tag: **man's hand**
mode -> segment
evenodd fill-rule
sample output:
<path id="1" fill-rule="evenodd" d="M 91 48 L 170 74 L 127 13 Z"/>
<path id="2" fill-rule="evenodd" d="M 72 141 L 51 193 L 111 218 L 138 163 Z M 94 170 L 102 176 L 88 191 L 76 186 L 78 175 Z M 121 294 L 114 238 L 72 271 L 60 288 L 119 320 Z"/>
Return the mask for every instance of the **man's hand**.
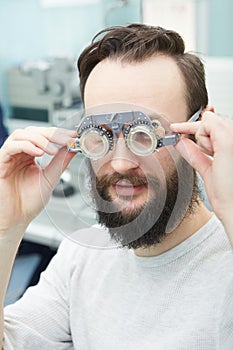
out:
<path id="1" fill-rule="evenodd" d="M 171 125 L 171 129 L 175 132 L 183 134 L 194 134 L 197 141 L 197 144 L 184 137 L 175 147 L 181 154 L 200 174 L 203 180 L 208 198 L 214 211 L 223 223 L 231 238 L 232 243 L 233 241 L 233 155 L 233 120 L 218 116 L 211 112 L 203 112 L 202 121 L 190 123 L 177 123 Z"/>
<path id="2" fill-rule="evenodd" d="M 69 140 L 76 135 L 73 131 L 51 127 L 52 128 L 36 127 L 29 127 L 23 130 L 17 130 L 13 132 L 5 142 L 0 151 L 0 234 L 1 235 L 19 226 L 26 228 L 30 222 L 42 209 L 47 202 L 52 191 L 58 181 L 61 174 L 68 164 L 71 159 L 74 155 L 67 152 L 66 145 Z M 43 169 L 36 163 L 35 158 L 45 154 L 54 156 L 49 165 Z"/>
<path id="3" fill-rule="evenodd" d="M 0 267 L 0 302 L 1 306 L 0 311 L 0 347 L 2 350 L 3 328 L 3 309 L 4 299 L 17 250 L 27 226 L 30 222 L 42 209 L 47 202 L 52 191 L 57 183 L 62 172 L 67 166 L 73 155 L 67 152 L 66 145 L 71 138 L 75 136 L 75 132 L 56 128 L 47 128 L 29 127 L 23 130 L 17 130 L 10 135 L 0 150 Z M 53 156 L 52 161 L 43 169 L 37 164 L 35 158 L 45 154 Z"/>

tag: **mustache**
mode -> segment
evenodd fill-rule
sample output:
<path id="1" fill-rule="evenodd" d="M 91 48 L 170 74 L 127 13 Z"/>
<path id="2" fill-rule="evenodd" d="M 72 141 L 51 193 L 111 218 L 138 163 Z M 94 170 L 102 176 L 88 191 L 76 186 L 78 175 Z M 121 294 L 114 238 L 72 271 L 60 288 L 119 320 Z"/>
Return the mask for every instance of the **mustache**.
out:
<path id="1" fill-rule="evenodd" d="M 149 181 L 148 177 L 139 175 L 137 174 L 131 174 L 127 175 L 125 174 L 121 174 L 116 172 L 110 175 L 104 175 L 99 178 L 97 176 L 97 188 L 102 189 L 100 188 L 107 187 L 114 185 L 113 186 L 120 182 L 121 181 L 125 181 L 129 183 L 133 186 L 138 186 L 143 185 L 147 186 L 149 182 Z"/>

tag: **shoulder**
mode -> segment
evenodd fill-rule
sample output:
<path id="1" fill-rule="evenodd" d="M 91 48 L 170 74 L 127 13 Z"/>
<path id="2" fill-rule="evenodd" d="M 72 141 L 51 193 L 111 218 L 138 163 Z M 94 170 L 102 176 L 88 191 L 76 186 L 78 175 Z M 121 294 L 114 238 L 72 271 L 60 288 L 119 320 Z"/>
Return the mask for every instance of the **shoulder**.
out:
<path id="1" fill-rule="evenodd" d="M 114 255 L 118 255 L 121 250 L 117 246 L 115 242 L 111 241 L 110 236 L 107 230 L 97 224 L 88 228 L 81 229 L 74 232 L 63 240 L 60 245 L 57 253 L 54 259 L 57 263 L 62 264 L 64 269 L 66 265 L 68 269 L 72 269 L 72 267 L 77 270 L 77 266 L 80 268 L 92 261 L 95 260 L 96 262 L 109 256 L 114 257 Z"/>
<path id="2" fill-rule="evenodd" d="M 229 251 L 232 252 L 232 249 L 230 241 L 222 223 L 221 222 L 214 213 L 212 217 L 209 221 L 203 228 L 203 232 L 206 232 L 208 237 L 212 239 L 211 240 L 214 246 L 216 246 L 216 249 L 225 251 Z"/>

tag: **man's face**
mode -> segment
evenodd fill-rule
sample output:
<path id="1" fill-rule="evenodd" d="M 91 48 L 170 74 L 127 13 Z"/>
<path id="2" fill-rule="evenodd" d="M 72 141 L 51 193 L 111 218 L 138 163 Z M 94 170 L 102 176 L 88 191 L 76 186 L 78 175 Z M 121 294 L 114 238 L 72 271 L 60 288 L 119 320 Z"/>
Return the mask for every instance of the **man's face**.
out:
<path id="1" fill-rule="evenodd" d="M 126 146 L 121 134 L 113 149 L 104 157 L 90 163 L 90 169 L 92 180 L 92 187 L 100 222 L 110 228 L 110 234 L 124 246 L 136 248 L 143 246 L 148 246 L 159 242 L 181 222 L 192 202 L 194 182 L 193 177 L 193 171 L 189 166 L 178 154 L 173 147 L 163 148 L 149 156 L 138 156 L 132 153 Z M 185 85 L 181 74 L 173 59 L 163 56 L 157 56 L 140 63 L 124 63 L 119 60 L 104 60 L 95 67 L 88 78 L 85 89 L 85 109 L 89 112 L 110 112 L 103 109 L 107 106 L 109 110 L 113 106 L 132 105 L 141 106 L 141 110 L 148 109 L 165 116 L 169 122 L 180 122 L 188 119 L 185 97 Z"/>

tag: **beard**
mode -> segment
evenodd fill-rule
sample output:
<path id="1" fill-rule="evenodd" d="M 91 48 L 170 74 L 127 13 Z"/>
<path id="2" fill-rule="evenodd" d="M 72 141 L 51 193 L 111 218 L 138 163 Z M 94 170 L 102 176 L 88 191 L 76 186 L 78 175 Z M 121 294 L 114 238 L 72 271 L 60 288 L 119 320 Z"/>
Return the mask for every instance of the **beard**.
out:
<path id="1" fill-rule="evenodd" d="M 128 175 L 120 174 L 116 172 L 110 175 L 105 175 L 99 178 L 95 174 L 90 163 L 88 164 L 91 177 L 92 197 L 96 207 L 98 223 L 108 228 L 111 238 L 122 247 L 126 247 L 130 249 L 147 248 L 162 242 L 174 229 L 178 227 L 185 217 L 191 214 L 195 209 L 199 203 L 199 191 L 196 174 L 192 167 L 181 157 L 170 173 L 162 179 L 155 176 L 144 176 L 133 173 Z M 109 189 L 111 185 L 115 185 L 122 180 L 127 182 L 134 186 L 143 185 L 147 190 L 147 199 L 142 205 L 130 205 L 133 197 L 127 196 L 117 200 L 113 199 L 109 193 Z"/>

